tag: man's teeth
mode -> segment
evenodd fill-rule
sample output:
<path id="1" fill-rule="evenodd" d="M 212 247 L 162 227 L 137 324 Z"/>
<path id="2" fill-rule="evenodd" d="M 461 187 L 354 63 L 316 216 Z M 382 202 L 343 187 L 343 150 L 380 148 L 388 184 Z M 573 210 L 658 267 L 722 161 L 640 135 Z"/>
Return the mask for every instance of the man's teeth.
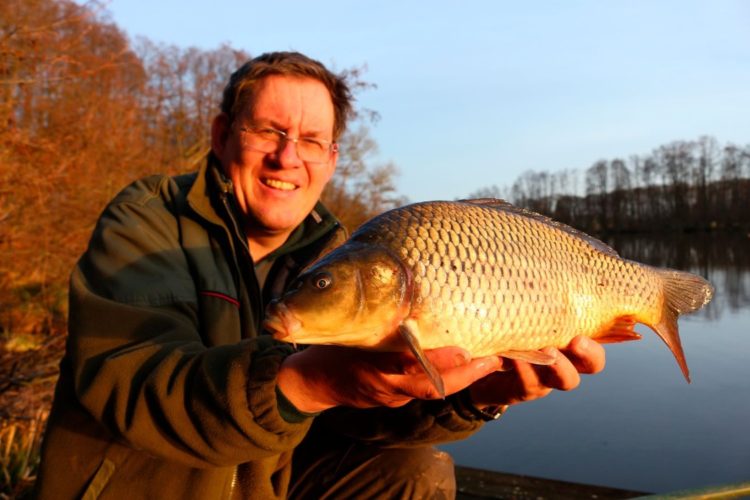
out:
<path id="1" fill-rule="evenodd" d="M 264 183 L 270 187 L 281 190 L 285 190 L 289 191 L 295 189 L 296 187 L 293 183 L 287 182 L 275 179 L 264 179 Z"/>

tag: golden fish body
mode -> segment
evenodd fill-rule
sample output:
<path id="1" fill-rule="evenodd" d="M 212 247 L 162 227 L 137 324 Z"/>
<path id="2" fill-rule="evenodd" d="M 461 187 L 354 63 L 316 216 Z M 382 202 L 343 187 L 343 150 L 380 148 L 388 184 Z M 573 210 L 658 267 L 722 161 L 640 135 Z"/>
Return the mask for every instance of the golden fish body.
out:
<path id="1" fill-rule="evenodd" d="M 636 321 L 654 328 L 671 349 L 687 379 L 688 373 L 677 330 L 677 315 L 698 309 L 710 300 L 713 289 L 703 278 L 689 273 L 655 268 L 620 258 L 611 248 L 584 233 L 498 200 L 471 200 L 462 202 L 424 202 L 392 210 L 370 220 L 352 235 L 349 241 L 306 270 L 297 285 L 280 302 L 270 305 L 266 324 L 278 337 L 302 343 L 331 343 L 385 350 L 403 349 L 406 343 L 419 355 L 421 350 L 453 345 L 463 347 L 474 356 L 499 355 L 541 363 L 548 362 L 539 350 L 546 346 L 565 347 L 573 337 L 581 334 L 607 342 L 639 337 L 631 329 Z"/>
<path id="2" fill-rule="evenodd" d="M 633 315 L 638 323 L 655 324 L 660 320 L 663 289 L 659 276 L 655 269 L 622 259 L 592 244 L 591 240 L 522 213 L 465 203 L 430 203 L 393 211 L 374 221 L 367 229 L 367 243 L 385 246 L 395 251 L 412 273 L 414 284 L 412 313 L 423 335 L 419 340 L 424 349 L 458 344 L 477 357 L 512 350 L 536 350 L 546 346 L 565 346 L 578 334 L 594 337 L 607 331 L 617 317 Z"/>

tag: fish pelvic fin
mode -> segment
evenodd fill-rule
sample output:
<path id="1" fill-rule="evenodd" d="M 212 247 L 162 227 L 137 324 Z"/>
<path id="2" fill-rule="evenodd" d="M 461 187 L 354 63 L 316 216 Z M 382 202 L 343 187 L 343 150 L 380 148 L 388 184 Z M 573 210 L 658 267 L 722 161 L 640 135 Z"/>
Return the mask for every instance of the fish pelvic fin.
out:
<path id="1" fill-rule="evenodd" d="M 664 297 L 662 315 L 659 322 L 651 327 L 667 345 L 673 354 L 686 380 L 690 383 L 689 372 L 682 347 L 678 329 L 677 320 L 680 314 L 689 313 L 699 309 L 710 301 L 714 292 L 713 286 L 705 279 L 695 274 L 667 269 L 655 269 L 663 281 Z"/>
<path id="2" fill-rule="evenodd" d="M 539 350 L 509 350 L 500 353 L 499 355 L 506 358 L 522 361 L 537 365 L 553 365 L 557 359 L 555 355 L 551 355 Z"/>
<path id="3" fill-rule="evenodd" d="M 442 377 L 434 366 L 426 356 L 418 341 L 419 329 L 417 322 L 411 319 L 407 319 L 398 327 L 398 331 L 404 341 L 408 346 L 415 357 L 418 361 L 442 399 L 445 399 L 445 389 Z"/>

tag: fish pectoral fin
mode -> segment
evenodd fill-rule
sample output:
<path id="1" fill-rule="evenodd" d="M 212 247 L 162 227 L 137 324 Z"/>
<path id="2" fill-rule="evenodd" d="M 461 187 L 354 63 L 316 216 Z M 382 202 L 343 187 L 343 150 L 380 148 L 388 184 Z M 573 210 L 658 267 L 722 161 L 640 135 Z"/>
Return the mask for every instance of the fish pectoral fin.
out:
<path id="1" fill-rule="evenodd" d="M 419 328 L 415 320 L 405 320 L 398 328 L 399 333 L 404 341 L 409 347 L 411 351 L 427 375 L 440 396 L 445 399 L 445 392 L 444 383 L 441 376 L 437 370 L 427 358 L 418 341 L 417 336 L 419 332 Z"/>
<path id="2" fill-rule="evenodd" d="M 637 340 L 641 340 L 642 336 L 633 330 L 636 322 L 633 316 L 624 316 L 616 319 L 612 326 L 601 334 L 595 336 L 595 340 L 600 343 L 614 343 Z"/>
<path id="3" fill-rule="evenodd" d="M 506 358 L 522 361 L 538 365 L 549 365 L 554 364 L 557 358 L 553 355 L 548 354 L 540 350 L 510 350 L 500 353 L 499 355 Z"/>

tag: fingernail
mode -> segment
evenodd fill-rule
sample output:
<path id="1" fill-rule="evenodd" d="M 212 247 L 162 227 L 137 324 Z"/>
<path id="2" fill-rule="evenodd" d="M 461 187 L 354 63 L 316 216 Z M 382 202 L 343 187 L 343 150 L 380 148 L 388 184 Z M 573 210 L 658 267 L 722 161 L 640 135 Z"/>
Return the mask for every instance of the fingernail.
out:
<path id="1" fill-rule="evenodd" d="M 483 359 L 478 363 L 478 368 L 485 371 L 496 370 L 500 365 L 500 359 L 495 356 L 491 356 Z"/>
<path id="2" fill-rule="evenodd" d="M 468 351 L 462 350 L 456 354 L 455 358 L 455 363 L 457 367 L 460 366 L 467 364 L 471 359 L 471 356 Z"/>
<path id="3" fill-rule="evenodd" d="M 577 350 L 581 351 L 585 351 L 589 349 L 591 345 L 592 340 L 587 337 L 583 336 L 578 340 Z"/>

